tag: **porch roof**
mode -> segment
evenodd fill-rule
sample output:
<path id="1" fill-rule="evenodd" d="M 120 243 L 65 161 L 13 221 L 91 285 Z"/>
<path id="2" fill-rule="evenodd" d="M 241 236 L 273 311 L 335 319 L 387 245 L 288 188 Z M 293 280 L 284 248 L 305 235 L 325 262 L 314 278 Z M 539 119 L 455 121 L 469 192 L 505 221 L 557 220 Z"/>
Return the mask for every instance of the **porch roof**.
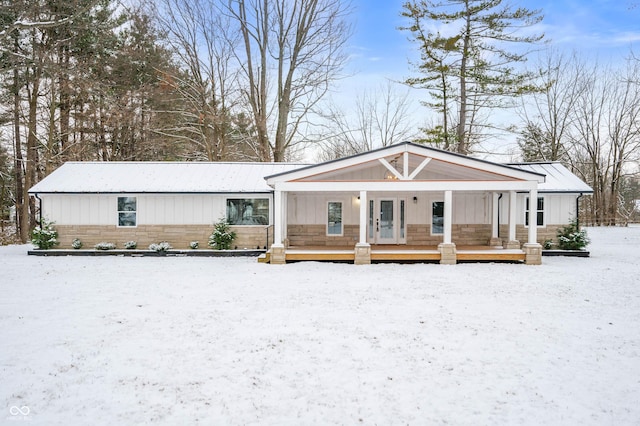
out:
<path id="1" fill-rule="evenodd" d="M 309 191 L 341 190 L 348 191 L 366 190 L 371 191 L 392 191 L 405 190 L 409 191 L 456 190 L 532 190 L 545 181 L 545 174 L 535 171 L 507 165 L 495 163 L 408 142 L 398 144 L 348 157 L 267 176 L 266 181 L 272 188 L 288 191 L 296 190 Z"/>

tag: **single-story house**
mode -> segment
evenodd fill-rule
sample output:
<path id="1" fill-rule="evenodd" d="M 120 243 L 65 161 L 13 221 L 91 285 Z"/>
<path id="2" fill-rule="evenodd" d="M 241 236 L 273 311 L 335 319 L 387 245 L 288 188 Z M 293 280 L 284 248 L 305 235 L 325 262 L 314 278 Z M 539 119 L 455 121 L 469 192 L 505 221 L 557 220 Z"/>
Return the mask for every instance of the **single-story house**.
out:
<path id="1" fill-rule="evenodd" d="M 273 221 L 273 191 L 266 183 L 263 176 L 300 168 L 302 164 L 274 163 L 178 162 L 67 162 L 30 189 L 29 193 L 35 196 L 40 207 L 40 217 L 53 222 L 59 236 L 60 248 L 70 248 L 74 239 L 79 238 L 85 247 L 91 247 L 100 242 L 110 242 L 123 249 L 126 241 L 136 241 L 139 248 L 166 240 L 175 248 L 188 249 L 191 241 L 196 241 L 205 249 L 215 223 L 225 218 L 237 233 L 234 245 L 241 249 L 267 248 L 270 242 L 267 238 L 268 227 Z"/>
<path id="2" fill-rule="evenodd" d="M 276 163 L 110 162 L 68 162 L 28 191 L 39 199 L 42 217 L 55 222 L 62 247 L 69 247 L 75 237 L 90 245 L 104 240 L 122 245 L 125 241 L 136 240 L 142 245 L 168 240 L 174 247 L 187 248 L 190 241 L 207 241 L 215 221 L 226 218 L 238 236 L 234 245 L 240 248 L 268 248 L 266 259 L 272 263 L 309 259 L 341 259 L 360 264 L 381 260 L 432 260 L 449 263 L 465 260 L 521 260 L 533 265 L 541 262 L 541 242 L 555 237 L 558 228 L 567 224 L 578 215 L 578 201 L 582 195 L 592 193 L 592 189 L 559 163 L 499 164 L 407 142 L 316 165 Z"/>

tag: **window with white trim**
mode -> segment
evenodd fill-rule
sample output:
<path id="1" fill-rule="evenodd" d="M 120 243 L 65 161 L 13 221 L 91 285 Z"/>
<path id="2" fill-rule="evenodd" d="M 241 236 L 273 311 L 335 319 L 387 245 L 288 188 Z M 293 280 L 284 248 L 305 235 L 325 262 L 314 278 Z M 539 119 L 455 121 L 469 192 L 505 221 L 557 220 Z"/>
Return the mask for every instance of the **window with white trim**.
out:
<path id="1" fill-rule="evenodd" d="M 537 227 L 544 227 L 544 197 L 537 197 L 536 215 Z M 529 220 L 530 202 L 529 197 L 526 198 L 525 215 L 525 226 L 529 226 Z"/>
<path id="2" fill-rule="evenodd" d="M 334 236 L 343 236 L 343 226 L 342 207 L 343 203 L 339 201 L 329 201 L 327 204 L 327 235 Z"/>
<path id="3" fill-rule="evenodd" d="M 118 227 L 133 227 L 137 226 L 137 201 L 136 197 L 117 197 L 118 223 Z"/>

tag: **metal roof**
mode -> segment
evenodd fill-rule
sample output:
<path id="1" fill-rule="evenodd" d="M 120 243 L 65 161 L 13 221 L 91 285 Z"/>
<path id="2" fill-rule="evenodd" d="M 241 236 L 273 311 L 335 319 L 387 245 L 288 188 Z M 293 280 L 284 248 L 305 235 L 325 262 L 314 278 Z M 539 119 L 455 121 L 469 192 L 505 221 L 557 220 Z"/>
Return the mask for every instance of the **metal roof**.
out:
<path id="1" fill-rule="evenodd" d="M 249 193 L 272 192 L 263 177 L 302 167 L 305 164 L 278 163 L 175 162 L 67 162 L 29 190 L 30 193 L 237 193 Z"/>
<path id="2" fill-rule="evenodd" d="M 258 193 L 272 192 L 272 188 L 267 185 L 265 177 L 272 176 L 306 167 L 309 164 L 290 163 L 189 162 L 67 162 L 29 190 L 30 193 Z M 539 192 L 552 192 L 593 193 L 592 189 L 560 163 L 550 162 L 548 163 L 513 163 L 508 166 L 547 176 L 545 182 L 538 185 Z"/>
<path id="3" fill-rule="evenodd" d="M 544 183 L 539 184 L 538 189 L 539 192 L 554 193 L 592 193 L 594 190 L 559 162 L 537 162 L 535 163 L 511 163 L 510 166 L 537 173 L 544 174 L 546 178 Z"/>
<path id="4" fill-rule="evenodd" d="M 371 159 L 384 158 L 386 151 L 392 155 L 396 155 L 400 152 L 406 151 L 418 154 L 423 158 L 428 157 L 435 158 L 446 161 L 450 163 L 464 165 L 468 167 L 475 167 L 481 170 L 485 170 L 499 168 L 504 173 L 508 175 L 508 168 L 521 175 L 523 171 L 531 175 L 526 179 L 533 178 L 542 181 L 544 174 L 521 169 L 511 164 L 497 163 L 465 155 L 411 142 L 406 141 L 383 147 L 345 157 L 332 160 L 318 164 L 310 164 L 295 170 L 287 171 L 264 177 L 269 181 L 289 174 L 296 175 L 294 179 L 300 178 L 300 172 L 310 174 L 314 174 L 314 170 L 325 170 L 331 168 L 337 169 L 360 164 L 364 161 L 371 161 Z M 423 160 L 419 160 L 416 166 Z"/>

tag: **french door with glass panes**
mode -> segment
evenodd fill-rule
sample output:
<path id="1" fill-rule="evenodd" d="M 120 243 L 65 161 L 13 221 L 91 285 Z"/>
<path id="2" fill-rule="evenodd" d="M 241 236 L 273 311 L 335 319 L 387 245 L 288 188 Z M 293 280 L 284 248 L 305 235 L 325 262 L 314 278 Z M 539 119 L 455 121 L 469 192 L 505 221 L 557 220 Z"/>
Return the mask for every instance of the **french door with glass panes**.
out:
<path id="1" fill-rule="evenodd" d="M 406 244 L 406 203 L 405 199 L 393 197 L 385 197 L 383 198 L 375 198 L 369 200 L 368 213 L 368 242 L 372 244 Z"/>

